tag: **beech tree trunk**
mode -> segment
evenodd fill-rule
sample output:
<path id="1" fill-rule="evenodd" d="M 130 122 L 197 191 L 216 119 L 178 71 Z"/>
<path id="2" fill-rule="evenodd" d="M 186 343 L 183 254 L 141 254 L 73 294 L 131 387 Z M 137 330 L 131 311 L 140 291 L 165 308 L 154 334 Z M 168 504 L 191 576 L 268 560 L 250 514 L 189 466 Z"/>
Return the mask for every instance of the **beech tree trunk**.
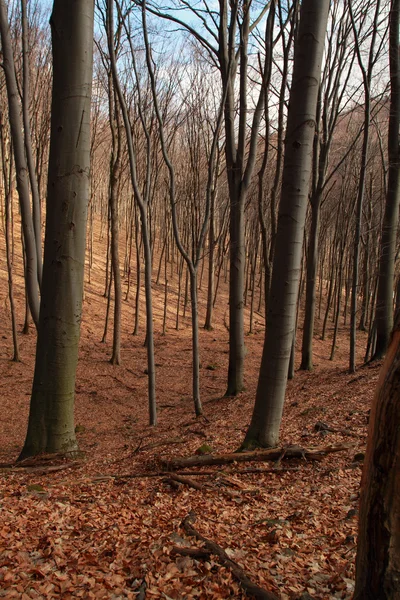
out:
<path id="1" fill-rule="evenodd" d="M 398 600 L 400 596 L 400 428 L 400 321 L 398 318 L 386 358 L 381 370 L 377 388 L 372 405 L 366 454 L 362 479 L 358 543 L 356 563 L 356 580 L 354 600 Z"/>
<path id="2" fill-rule="evenodd" d="M 278 224 L 264 346 L 255 404 L 252 419 L 244 441 L 245 446 L 259 445 L 269 447 L 277 446 L 285 395 L 289 362 L 296 318 L 296 308 L 302 257 L 305 220 L 311 172 L 317 101 L 329 5 L 329 0 L 302 0 L 299 30 L 295 44 L 294 67 L 288 117 L 281 199 L 279 209 Z"/>
<path id="3" fill-rule="evenodd" d="M 389 170 L 388 179 L 388 186 L 381 240 L 378 288 L 377 296 L 376 317 L 377 337 L 374 358 L 379 359 L 384 355 L 388 344 L 393 321 L 393 295 L 396 242 L 399 212 L 400 176 L 400 157 L 399 136 L 400 114 L 400 79 L 399 38 L 400 16 L 400 0 L 392 0 L 390 14 L 390 70 L 391 90 L 389 124 L 388 141 Z"/>
<path id="4" fill-rule="evenodd" d="M 71 452 L 77 449 L 74 425 L 74 396 L 82 306 L 87 210 L 89 195 L 90 167 L 90 123 L 93 47 L 94 0 L 55 0 L 51 20 L 53 59 L 53 82 L 50 149 L 48 180 L 42 298 L 39 322 L 35 369 L 27 435 L 20 459 L 42 452 Z"/>

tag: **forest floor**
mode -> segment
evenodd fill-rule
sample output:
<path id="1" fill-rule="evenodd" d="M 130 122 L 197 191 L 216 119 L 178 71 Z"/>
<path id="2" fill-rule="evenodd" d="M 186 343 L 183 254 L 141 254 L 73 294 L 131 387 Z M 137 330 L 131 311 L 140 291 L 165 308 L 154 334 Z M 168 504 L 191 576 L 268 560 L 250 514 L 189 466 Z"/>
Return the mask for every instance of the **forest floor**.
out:
<path id="1" fill-rule="evenodd" d="M 253 333 L 246 336 L 246 390 L 237 397 L 224 397 L 228 362 L 227 285 L 222 282 L 214 317 L 214 330 L 200 332 L 201 358 L 201 391 L 205 416 L 195 419 L 191 395 L 191 344 L 189 306 L 176 331 L 176 274 L 170 281 L 166 335 L 162 335 L 164 288 L 162 279 L 154 286 L 158 412 L 158 426 L 148 427 L 146 359 L 143 316 L 138 336 L 132 336 L 134 317 L 134 288 L 123 306 L 122 365 L 110 365 L 112 331 L 110 327 L 106 343 L 101 343 L 106 305 L 104 293 L 105 241 L 96 241 L 90 284 L 86 270 L 86 289 L 76 392 L 76 432 L 82 456 L 77 459 L 40 459 L 17 466 L 2 466 L 0 473 L 0 598 L 85 598 L 214 599 L 247 597 L 229 568 L 222 566 L 214 554 L 202 559 L 176 554 L 176 547 L 201 547 L 201 543 L 188 536 L 180 524 L 188 514 L 196 515 L 195 529 L 224 549 L 230 558 L 241 566 L 254 583 L 275 593 L 281 600 L 351 598 L 353 589 L 358 503 L 362 461 L 354 459 L 365 450 L 368 413 L 380 365 L 362 366 L 366 337 L 360 331 L 357 374 L 348 375 L 348 330 L 341 327 L 335 359 L 330 361 L 331 329 L 325 341 L 319 340 L 320 319 L 314 343 L 315 371 L 297 373 L 289 383 L 281 433 L 281 444 L 313 448 L 339 443 L 352 444 L 348 450 L 325 456 L 321 461 L 283 460 L 278 463 L 241 463 L 206 468 L 207 474 L 190 476 L 202 489 L 174 482 L 160 472 L 162 460 L 195 454 L 206 443 L 214 454 L 236 451 L 243 440 L 253 407 L 263 341 L 264 319 L 257 313 Z M 12 342 L 4 250 L 0 253 L 0 398 L 0 462 L 13 464 L 21 450 L 25 437 L 34 364 L 35 334 L 19 335 L 21 363 L 11 362 Z M 17 260 L 16 295 L 20 333 L 24 309 L 20 264 Z M 200 323 L 205 321 L 205 282 L 200 297 Z M 326 423 L 332 431 L 318 431 L 318 422 Z"/>

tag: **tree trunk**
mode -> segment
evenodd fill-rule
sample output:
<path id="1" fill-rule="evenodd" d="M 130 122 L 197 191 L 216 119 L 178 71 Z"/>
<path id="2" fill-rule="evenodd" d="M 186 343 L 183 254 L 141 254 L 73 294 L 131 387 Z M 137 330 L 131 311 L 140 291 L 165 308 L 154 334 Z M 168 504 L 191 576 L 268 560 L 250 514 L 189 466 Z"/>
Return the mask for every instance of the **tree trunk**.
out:
<path id="1" fill-rule="evenodd" d="M 7 91 L 9 115 L 15 162 L 17 185 L 21 211 L 21 217 L 26 255 L 26 265 L 25 270 L 26 288 L 31 314 L 36 326 L 38 325 L 39 313 L 38 270 L 36 242 L 30 205 L 30 199 L 27 164 L 26 162 L 22 122 L 20 113 L 19 96 L 15 72 L 15 68 L 8 21 L 6 1 L 0 0 L 0 31 L 3 59 L 2 64 L 5 75 Z"/>
<path id="2" fill-rule="evenodd" d="M 39 190 L 33 157 L 29 113 L 29 100 L 30 92 L 29 69 L 28 23 L 26 5 L 26 0 L 21 0 L 22 32 L 23 82 L 22 108 L 26 157 L 31 187 L 32 199 L 32 213 L 37 259 L 37 273 L 39 286 L 41 286 L 42 274 L 42 253 L 41 230 L 41 210 Z"/>
<path id="3" fill-rule="evenodd" d="M 398 600 L 400 596 L 400 429 L 400 396 L 399 392 L 400 378 L 400 323 L 398 319 L 386 358 L 381 370 L 371 412 L 367 447 L 362 479 L 358 543 L 356 563 L 356 580 L 354 600 Z"/>
<path id="4" fill-rule="evenodd" d="M 215 285 L 214 263 L 215 245 L 215 204 L 216 192 L 214 189 L 211 193 L 210 212 L 208 244 L 208 273 L 207 296 L 206 317 L 204 327 L 207 330 L 212 330 L 213 326 L 213 301 Z"/>
<path id="5" fill-rule="evenodd" d="M 93 46 L 94 0 L 55 0 L 51 17 L 53 60 L 53 82 L 50 153 L 48 179 L 46 226 L 42 294 L 35 368 L 27 435 L 20 459 L 42 452 L 69 452 L 77 449 L 74 425 L 74 397 L 82 305 L 87 211 L 90 175 L 90 122 Z"/>
<path id="6" fill-rule="evenodd" d="M 308 247 L 306 275 L 307 279 L 306 284 L 306 294 L 305 315 L 303 329 L 302 352 L 302 359 L 300 367 L 301 370 L 313 370 L 313 359 L 312 352 L 313 344 L 314 324 L 316 300 L 316 283 L 318 260 L 318 250 L 320 219 L 320 214 L 321 196 L 314 198 L 311 207 L 312 217 L 311 224 L 311 228 Z"/>
<path id="7" fill-rule="evenodd" d="M 121 315 L 122 293 L 119 253 L 119 219 L 118 190 L 120 185 L 121 169 L 121 132 L 119 108 L 114 99 L 114 90 L 112 86 L 112 80 L 111 73 L 109 73 L 109 108 L 110 124 L 112 136 L 112 149 L 110 161 L 110 172 L 109 195 L 111 226 L 111 259 L 114 284 L 114 309 L 113 342 L 112 355 L 110 360 L 111 364 L 119 365 L 121 361 L 120 351 L 121 343 Z"/>
<path id="8" fill-rule="evenodd" d="M 5 232 L 6 255 L 8 278 L 8 286 L 10 306 L 13 344 L 13 361 L 19 362 L 20 358 L 17 330 L 16 314 L 14 296 L 13 273 L 12 231 L 13 224 L 12 215 L 12 192 L 13 170 L 13 163 L 11 155 L 11 148 L 8 153 L 9 157 L 7 159 L 7 153 L 4 136 L 4 129 L 3 114 L 0 110 L 0 141 L 3 179 L 5 202 L 4 214 L 5 218 L 4 226 Z"/>
<path id="9" fill-rule="evenodd" d="M 290 96 L 286 140 L 286 147 L 275 251 L 265 339 L 255 404 L 252 419 L 244 441 L 245 446 L 259 445 L 268 447 L 277 445 L 285 395 L 290 355 L 295 326 L 297 300 L 302 257 L 305 221 L 311 172 L 317 100 L 329 4 L 329 0 L 302 0 L 299 31 L 295 46 L 293 81 Z"/>
<path id="10" fill-rule="evenodd" d="M 190 284 L 191 306 L 192 328 L 192 361 L 193 365 L 192 378 L 192 386 L 194 407 L 196 416 L 202 415 L 202 406 L 200 396 L 200 370 L 199 337 L 198 314 L 197 282 L 197 269 L 190 265 L 188 265 L 188 270 L 190 270 Z"/>
<path id="11" fill-rule="evenodd" d="M 400 114 L 400 78 L 399 39 L 400 15 L 400 0 L 392 0 L 390 15 L 390 69 L 391 91 L 388 140 L 389 169 L 387 194 L 381 240 L 378 289 L 376 312 L 377 338 L 374 358 L 379 359 L 384 355 L 387 347 L 393 320 L 393 296 L 394 274 L 399 207 L 400 167 L 399 132 Z"/>
<path id="12" fill-rule="evenodd" d="M 245 262 L 244 219 L 244 199 L 237 197 L 232 190 L 230 196 L 230 241 L 229 312 L 229 356 L 227 396 L 238 394 L 243 388 L 244 362 L 245 353 L 244 332 L 244 284 Z"/>

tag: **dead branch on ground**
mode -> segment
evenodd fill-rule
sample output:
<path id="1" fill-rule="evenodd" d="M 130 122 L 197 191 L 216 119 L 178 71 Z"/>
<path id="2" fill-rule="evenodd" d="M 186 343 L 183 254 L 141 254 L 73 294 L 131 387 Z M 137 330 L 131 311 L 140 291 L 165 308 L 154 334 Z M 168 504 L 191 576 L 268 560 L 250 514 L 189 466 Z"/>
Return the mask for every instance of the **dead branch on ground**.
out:
<path id="1" fill-rule="evenodd" d="M 201 541 L 205 544 L 206 549 L 210 551 L 213 555 L 217 556 L 221 564 L 226 567 L 229 568 L 234 576 L 240 583 L 245 592 L 250 596 L 252 596 L 258 600 L 278 600 L 278 597 L 274 594 L 260 587 L 253 583 L 243 569 L 237 563 L 230 559 L 224 550 L 216 543 L 200 534 L 192 525 L 196 520 L 196 516 L 192 513 L 182 521 L 182 526 L 187 534 Z"/>
<path id="2" fill-rule="evenodd" d="M 185 458 L 180 457 L 162 461 L 162 465 L 169 470 L 183 469 L 187 467 L 230 464 L 234 462 L 259 461 L 279 461 L 283 459 L 291 459 L 296 458 L 310 460 L 320 460 L 328 454 L 349 450 L 353 446 L 349 444 L 338 444 L 329 446 L 307 449 L 297 446 L 290 446 L 279 448 L 267 449 L 244 452 L 231 453 L 218 455 L 207 455 L 193 456 Z"/>

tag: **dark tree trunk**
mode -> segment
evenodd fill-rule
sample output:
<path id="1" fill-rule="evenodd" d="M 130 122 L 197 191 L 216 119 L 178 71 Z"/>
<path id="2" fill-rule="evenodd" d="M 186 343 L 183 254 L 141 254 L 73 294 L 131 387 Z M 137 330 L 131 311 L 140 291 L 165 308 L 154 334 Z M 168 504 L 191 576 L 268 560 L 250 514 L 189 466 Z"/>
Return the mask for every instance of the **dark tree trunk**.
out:
<path id="1" fill-rule="evenodd" d="M 71 452 L 77 449 L 74 425 L 74 400 L 83 293 L 86 227 L 90 174 L 90 121 L 92 76 L 94 0 L 55 0 L 51 17 L 53 58 L 53 82 L 50 153 L 48 179 L 45 244 L 41 302 L 35 368 L 27 435 L 20 459 L 43 452 Z"/>
<path id="2" fill-rule="evenodd" d="M 399 39 L 400 15 L 400 0 L 392 0 L 390 15 L 390 69 L 391 91 L 388 140 L 389 167 L 388 186 L 381 242 L 377 301 L 376 312 L 377 340 L 374 358 L 380 358 L 384 355 L 388 342 L 393 320 L 393 296 L 394 274 L 399 208 L 400 164 L 399 134 L 400 114 L 400 78 Z"/>
<path id="3" fill-rule="evenodd" d="M 363 472 L 360 506 L 359 531 L 356 564 L 356 580 L 354 600 L 398 600 L 400 596 L 400 421 L 400 323 L 398 319 L 395 328 L 386 358 L 381 370 L 371 412 L 367 448 Z"/>
<path id="4" fill-rule="evenodd" d="M 288 116 L 281 198 L 279 209 L 278 224 L 266 332 L 255 404 L 251 422 L 244 441 L 245 445 L 277 446 L 286 388 L 289 363 L 295 327 L 297 303 L 303 250 L 304 230 L 310 182 L 317 101 L 329 5 L 329 0 L 303 0 L 300 11 L 300 27 L 295 45 L 294 68 Z"/>

